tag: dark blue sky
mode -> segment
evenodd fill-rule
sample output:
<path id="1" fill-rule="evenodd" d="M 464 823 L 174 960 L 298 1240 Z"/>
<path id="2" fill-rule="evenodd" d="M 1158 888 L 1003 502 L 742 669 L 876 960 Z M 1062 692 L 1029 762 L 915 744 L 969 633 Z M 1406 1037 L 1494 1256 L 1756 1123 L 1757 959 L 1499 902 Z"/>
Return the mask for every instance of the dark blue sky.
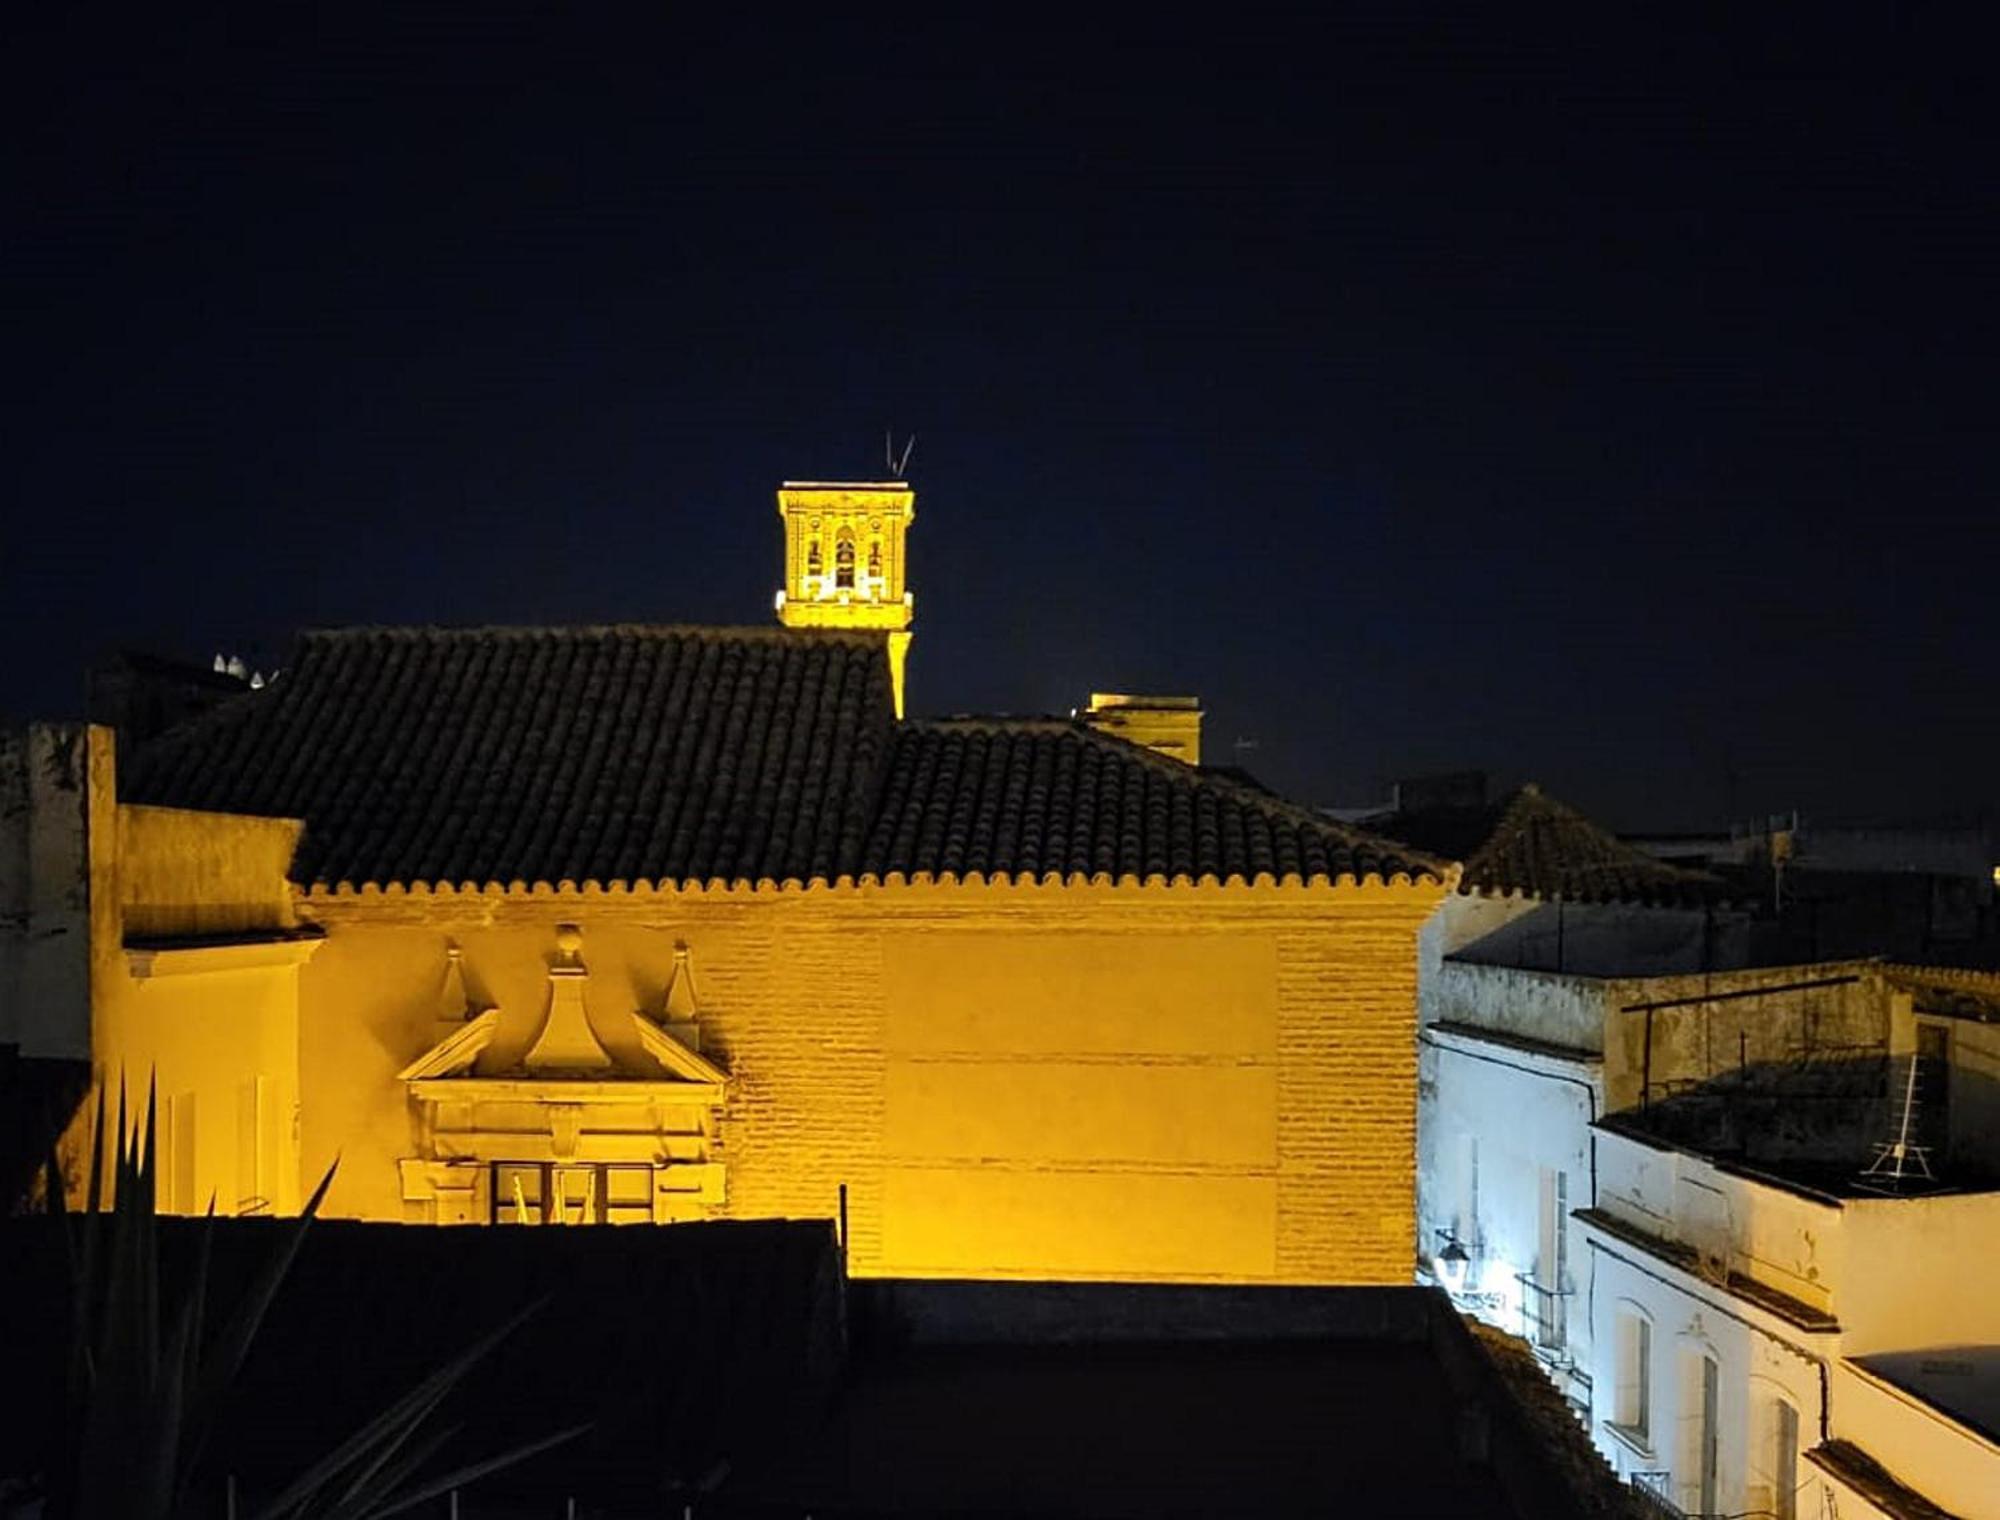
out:
<path id="1" fill-rule="evenodd" d="M 76 710 L 86 663 L 118 645 L 280 660 L 290 628 L 340 622 L 766 621 L 777 577 L 776 482 L 878 473 L 884 425 L 917 433 L 915 710 L 1063 710 L 1094 687 L 1199 691 L 1210 708 L 1208 744 L 1310 801 L 1365 801 L 1400 772 L 1473 765 L 1530 778 L 1623 826 L 1686 826 L 1795 805 L 1821 816 L 1974 814 L 1998 803 L 1993 409 L 2000 229 L 1980 50 L 1885 7 L 1840 33 L 1785 20 L 1511 31 L 1512 21 L 1261 23 L 1215 12 L 1184 32 L 1037 30 L 985 16 L 779 24 L 777 9 L 616 32 L 495 12 L 313 20 L 261 6 L 226 21 L 68 14 L 13 34 L 13 230 L 5 240 L 13 498 L 0 573 L 0 708 L 21 716 Z"/>

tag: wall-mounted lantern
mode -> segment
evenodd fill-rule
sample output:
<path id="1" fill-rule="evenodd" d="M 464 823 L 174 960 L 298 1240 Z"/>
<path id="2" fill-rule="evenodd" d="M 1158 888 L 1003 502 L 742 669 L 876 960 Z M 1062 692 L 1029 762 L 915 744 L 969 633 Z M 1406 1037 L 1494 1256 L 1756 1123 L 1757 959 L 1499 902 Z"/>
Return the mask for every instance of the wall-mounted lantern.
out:
<path id="1" fill-rule="evenodd" d="M 1450 1295 L 1457 1298 L 1464 1289 L 1471 1259 L 1456 1238 L 1448 1238 L 1444 1247 L 1433 1259 L 1433 1268 L 1438 1279 Z"/>

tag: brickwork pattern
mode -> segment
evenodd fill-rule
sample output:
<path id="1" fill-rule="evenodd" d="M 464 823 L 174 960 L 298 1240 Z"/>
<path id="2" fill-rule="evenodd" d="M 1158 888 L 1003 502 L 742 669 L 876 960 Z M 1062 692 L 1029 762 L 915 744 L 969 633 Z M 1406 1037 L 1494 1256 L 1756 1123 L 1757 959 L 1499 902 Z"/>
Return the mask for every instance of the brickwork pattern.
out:
<path id="1" fill-rule="evenodd" d="M 676 940 L 692 946 L 700 994 L 702 1051 L 732 1075 L 717 1155 L 726 1167 L 725 1218 L 831 1217 L 848 1186 L 850 1268 L 860 1276 L 899 1268 L 884 1256 L 884 1182 L 894 1159 L 886 1149 L 887 967 L 920 936 L 976 932 L 1019 937 L 1022 979 L 992 978 L 990 999 L 1024 1021 L 1036 1015 L 1030 983 L 1037 950 L 1076 936 L 1129 936 L 1136 946 L 1166 935 L 1265 938 L 1276 945 L 1276 1055 L 1220 1058 L 1276 1068 L 1276 1212 L 1275 1271 L 1270 1276 L 1161 1271 L 1158 1280 L 1405 1284 L 1414 1253 L 1417 929 L 1445 890 L 1437 885 L 1337 887 L 1284 884 L 1207 888 L 1074 885 L 942 885 L 683 894 L 553 893 L 313 896 L 303 906 L 336 936 L 398 925 L 454 933 L 516 929 L 551 933 L 556 922 L 581 922 L 597 1001 L 629 982 L 644 1003 L 665 977 L 664 962 Z M 1110 1164 L 1098 1171 L 1225 1177 L 1260 1169 L 1217 1165 Z M 1108 1057 L 1111 1067 L 1184 1062 L 1186 1054 Z M 1180 1221 L 1158 1217 L 1143 1227 L 1171 1232 Z M 1128 1275 L 1063 1270 L 1073 1277 Z"/>

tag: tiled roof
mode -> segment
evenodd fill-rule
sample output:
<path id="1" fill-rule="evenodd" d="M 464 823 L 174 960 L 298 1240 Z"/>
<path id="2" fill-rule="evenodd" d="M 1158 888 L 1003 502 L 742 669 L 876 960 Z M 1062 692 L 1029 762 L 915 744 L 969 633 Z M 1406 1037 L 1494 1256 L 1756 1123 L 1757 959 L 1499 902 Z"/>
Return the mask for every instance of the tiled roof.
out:
<path id="1" fill-rule="evenodd" d="M 1839 1477 L 1892 1520 L 1957 1520 L 1954 1516 L 1936 1505 L 1916 1490 L 1904 1484 L 1859 1446 L 1845 1439 L 1832 1439 L 1819 1444 L 1806 1453 L 1809 1459 Z"/>
<path id="2" fill-rule="evenodd" d="M 1395 814 L 1369 821 L 1369 827 L 1414 847 L 1465 863 L 1459 889 L 1466 893 L 1517 894 L 1576 902 L 1618 902 L 1667 906 L 1697 906 L 1720 897 L 1723 885 L 1713 876 L 1668 865 L 1621 841 L 1579 812 L 1527 784 L 1500 801 L 1480 807 L 1450 807 Z"/>
<path id="3" fill-rule="evenodd" d="M 266 686 L 139 749 L 120 785 L 129 802 L 304 818 L 307 828 L 291 874 L 304 885 L 811 881 L 900 875 L 1234 879 L 1444 875 L 1428 856 L 1065 720 L 894 720 L 884 635 L 806 630 L 628 626 L 584 629 L 353 629 L 305 634 L 291 664 Z"/>
<path id="4" fill-rule="evenodd" d="M 631 626 L 569 629 L 357 629 L 306 633 L 286 670 L 265 687 L 141 749 L 121 789 L 128 801 L 301 818 L 308 824 L 292 874 L 300 883 L 529 882 L 812 878 L 832 873 L 857 853 L 870 816 L 872 792 L 894 721 L 882 636 L 814 631 Z"/>
<path id="5" fill-rule="evenodd" d="M 906 722 L 895 733 L 881 799 L 858 866 L 861 873 L 1103 874 L 1113 877 L 1217 878 L 1441 875 L 1440 863 L 1386 840 L 1333 822 L 1243 783 L 1197 769 L 1069 720 L 964 718 Z"/>

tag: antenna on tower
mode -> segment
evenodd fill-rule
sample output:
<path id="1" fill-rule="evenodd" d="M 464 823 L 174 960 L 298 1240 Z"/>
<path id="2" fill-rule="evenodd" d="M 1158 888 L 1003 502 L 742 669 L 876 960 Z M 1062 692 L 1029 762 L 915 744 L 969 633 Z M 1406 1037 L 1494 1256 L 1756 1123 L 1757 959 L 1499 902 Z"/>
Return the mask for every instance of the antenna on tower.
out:
<path id="1" fill-rule="evenodd" d="M 894 447 L 892 430 L 885 429 L 884 441 L 885 447 L 885 463 L 892 478 L 900 480 L 905 478 L 909 461 L 915 445 L 917 435 L 912 432 L 898 457 Z"/>

